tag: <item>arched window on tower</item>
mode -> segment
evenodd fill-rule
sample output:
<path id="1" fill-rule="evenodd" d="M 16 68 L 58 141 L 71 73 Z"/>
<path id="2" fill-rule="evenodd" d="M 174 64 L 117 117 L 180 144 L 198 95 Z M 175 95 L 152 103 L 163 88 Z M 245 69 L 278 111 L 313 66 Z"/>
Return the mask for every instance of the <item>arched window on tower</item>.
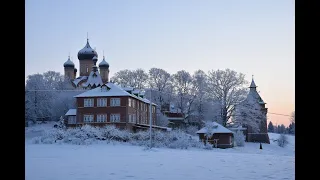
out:
<path id="1" fill-rule="evenodd" d="M 86 71 L 88 74 L 89 70 L 88 67 L 86 67 Z"/>

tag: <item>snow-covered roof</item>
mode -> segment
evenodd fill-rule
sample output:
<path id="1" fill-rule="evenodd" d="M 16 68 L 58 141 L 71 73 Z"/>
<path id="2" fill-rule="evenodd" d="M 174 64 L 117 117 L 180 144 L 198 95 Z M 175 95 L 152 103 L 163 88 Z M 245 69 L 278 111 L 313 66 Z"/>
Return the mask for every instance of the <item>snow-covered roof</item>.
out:
<path id="1" fill-rule="evenodd" d="M 102 62 L 99 63 L 99 67 L 109 67 L 109 64 L 105 61 L 105 57 L 103 55 L 103 59 Z"/>
<path id="2" fill-rule="evenodd" d="M 76 109 L 69 109 L 67 113 L 64 115 L 69 116 L 75 116 L 77 111 Z"/>
<path id="3" fill-rule="evenodd" d="M 139 95 L 144 96 L 145 95 L 145 91 L 140 91 Z"/>
<path id="4" fill-rule="evenodd" d="M 67 61 L 64 63 L 64 67 L 70 66 L 74 67 L 74 63 L 70 60 L 70 56 L 69 56 Z"/>
<path id="5" fill-rule="evenodd" d="M 122 88 L 110 82 L 106 84 L 110 89 L 107 91 L 101 91 L 101 88 L 99 87 L 95 88 L 80 94 L 73 97 L 100 97 L 125 96 L 129 96 L 144 102 L 146 103 L 150 103 L 150 101 L 148 99 L 139 97 L 129 93 Z M 151 103 L 154 105 L 157 105 L 153 103 Z"/>
<path id="6" fill-rule="evenodd" d="M 85 47 L 78 52 L 80 54 L 95 54 L 96 57 L 97 55 L 96 51 L 92 48 L 91 47 L 87 38 L 87 42 L 85 46 Z"/>
<path id="7" fill-rule="evenodd" d="M 134 94 L 139 94 L 141 90 L 139 89 L 135 89 L 131 92 Z"/>
<path id="8" fill-rule="evenodd" d="M 232 131 L 215 122 L 212 122 L 213 127 L 212 132 L 212 134 L 219 133 L 233 133 Z M 207 127 L 205 127 L 196 132 L 197 134 L 206 133 L 207 133 Z"/>
<path id="9" fill-rule="evenodd" d="M 78 84 L 80 81 L 88 79 L 88 77 L 86 76 L 79 76 L 79 77 L 73 80 L 73 82 L 77 87 L 78 85 Z"/>
<path id="10" fill-rule="evenodd" d="M 95 85 L 96 86 L 103 85 L 102 79 L 98 71 L 94 72 L 95 71 L 91 71 L 88 77 L 88 79 L 85 83 L 84 82 L 82 86 L 84 87 L 88 87 L 89 85 L 91 86 Z"/>

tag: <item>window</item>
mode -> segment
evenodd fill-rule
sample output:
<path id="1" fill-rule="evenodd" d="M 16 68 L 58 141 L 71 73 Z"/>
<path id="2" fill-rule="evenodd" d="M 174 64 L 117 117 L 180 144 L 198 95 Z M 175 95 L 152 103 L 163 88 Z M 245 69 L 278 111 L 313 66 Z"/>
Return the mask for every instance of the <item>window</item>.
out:
<path id="1" fill-rule="evenodd" d="M 111 114 L 110 117 L 110 122 L 120 122 L 120 114 Z"/>
<path id="2" fill-rule="evenodd" d="M 84 121 L 85 123 L 89 123 L 93 122 L 93 115 L 84 115 Z"/>
<path id="3" fill-rule="evenodd" d="M 132 107 L 135 108 L 135 100 L 133 98 L 132 103 Z"/>
<path id="4" fill-rule="evenodd" d="M 107 118 L 107 115 L 105 114 L 98 114 L 97 117 L 97 122 L 106 122 Z"/>
<path id="5" fill-rule="evenodd" d="M 139 112 L 137 114 L 137 120 L 140 124 Z"/>
<path id="6" fill-rule="evenodd" d="M 128 101 L 128 106 L 131 107 L 131 102 L 132 104 L 131 99 L 132 98 L 129 98 Z"/>
<path id="7" fill-rule="evenodd" d="M 140 103 L 138 101 L 137 106 L 138 111 L 139 109 L 139 105 Z"/>
<path id="8" fill-rule="evenodd" d="M 84 107 L 93 107 L 94 106 L 94 102 L 93 99 L 84 99 Z"/>
<path id="9" fill-rule="evenodd" d="M 88 67 L 86 67 L 86 71 L 88 74 L 89 70 Z"/>
<path id="10" fill-rule="evenodd" d="M 105 98 L 98 98 L 97 101 L 97 106 L 100 107 L 106 107 L 107 105 L 107 99 Z"/>
<path id="11" fill-rule="evenodd" d="M 68 124 L 76 124 L 76 116 L 68 116 Z"/>
<path id="12" fill-rule="evenodd" d="M 120 106 L 120 98 L 111 98 L 111 104 L 109 105 L 114 106 Z"/>
<path id="13" fill-rule="evenodd" d="M 132 120 L 132 116 L 133 115 L 129 114 L 129 124 Z"/>
<path id="14" fill-rule="evenodd" d="M 132 116 L 132 123 L 136 123 L 136 115 L 134 113 Z"/>
<path id="15" fill-rule="evenodd" d="M 152 113 L 155 113 L 155 107 L 153 105 L 152 109 Z"/>

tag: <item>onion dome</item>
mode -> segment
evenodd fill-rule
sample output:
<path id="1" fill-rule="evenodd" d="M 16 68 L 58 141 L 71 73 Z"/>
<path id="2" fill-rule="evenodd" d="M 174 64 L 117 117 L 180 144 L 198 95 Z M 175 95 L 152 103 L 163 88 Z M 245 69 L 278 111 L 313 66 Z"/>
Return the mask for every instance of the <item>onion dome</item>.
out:
<path id="1" fill-rule="evenodd" d="M 97 56 L 94 56 L 92 59 L 94 63 L 95 66 L 98 60 Z"/>
<path id="2" fill-rule="evenodd" d="M 70 60 L 70 56 L 69 56 L 67 61 L 64 63 L 64 67 L 74 67 L 75 66 L 73 62 Z"/>
<path id="3" fill-rule="evenodd" d="M 98 57 L 98 56 L 97 52 L 93 49 L 91 47 L 89 43 L 89 41 L 87 38 L 87 42 L 85 46 L 85 47 L 78 52 L 78 59 L 81 60 L 92 60 L 94 56 Z"/>
<path id="4" fill-rule="evenodd" d="M 105 61 L 105 56 L 103 56 L 103 58 L 102 62 L 99 63 L 99 67 L 104 67 L 109 68 L 109 64 Z"/>

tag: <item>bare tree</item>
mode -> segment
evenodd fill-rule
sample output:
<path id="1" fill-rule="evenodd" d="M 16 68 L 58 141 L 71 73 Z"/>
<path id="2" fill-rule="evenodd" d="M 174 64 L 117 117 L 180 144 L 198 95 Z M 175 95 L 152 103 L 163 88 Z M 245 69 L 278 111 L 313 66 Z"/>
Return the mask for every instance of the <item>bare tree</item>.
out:
<path id="1" fill-rule="evenodd" d="M 35 120 L 49 118 L 52 116 L 52 101 L 54 97 L 54 92 L 52 91 L 41 91 L 44 90 L 49 90 L 46 82 L 43 75 L 41 74 L 35 74 L 33 75 L 29 75 L 26 84 L 26 89 L 25 96 L 26 102 L 27 118 L 30 120 L 37 121 Z"/>
<path id="2" fill-rule="evenodd" d="M 245 78 L 244 80 L 245 74 L 239 73 L 233 70 L 227 69 L 225 70 L 209 71 L 208 76 L 208 86 L 207 91 L 210 97 L 215 101 L 221 103 L 221 111 L 220 113 L 223 126 L 226 126 L 232 115 L 234 110 L 234 106 L 244 100 L 246 96 L 247 92 L 245 87 L 243 86 L 247 84 Z"/>
<path id="3" fill-rule="evenodd" d="M 134 70 L 132 74 L 134 83 L 134 87 L 140 89 L 144 89 L 146 85 L 148 78 L 148 74 L 142 69 L 136 69 L 138 70 Z"/>
<path id="4" fill-rule="evenodd" d="M 199 122 L 203 121 L 205 117 L 205 113 L 206 113 L 208 109 L 206 108 L 205 104 L 207 101 L 207 95 L 206 91 L 207 87 L 207 76 L 204 71 L 200 70 L 197 70 L 194 74 L 192 78 L 193 88 L 193 90 L 196 95 L 195 104 L 194 102 L 195 107 L 195 111 L 197 120 Z"/>
<path id="5" fill-rule="evenodd" d="M 181 70 L 174 74 L 172 79 L 174 86 L 175 91 L 177 95 L 177 106 L 181 111 L 184 115 L 184 119 L 185 119 L 187 124 L 190 124 L 188 116 L 191 114 L 193 109 L 192 108 L 194 101 L 196 97 L 196 94 L 192 85 L 192 79 L 191 75 L 187 72 L 183 70 Z"/>
<path id="6" fill-rule="evenodd" d="M 26 84 L 25 93 L 25 109 L 26 119 L 34 121 L 39 120 L 56 120 L 62 115 L 70 108 L 75 108 L 75 99 L 72 97 L 82 92 L 76 91 L 75 92 L 69 91 L 62 91 L 68 89 L 74 89 L 71 84 L 69 80 L 64 78 L 59 72 L 49 71 L 42 74 L 35 74 L 28 76 Z"/>
<path id="7" fill-rule="evenodd" d="M 142 69 L 133 70 L 129 70 L 125 69 L 126 70 L 122 70 L 116 73 L 115 74 L 110 80 L 124 87 L 131 87 L 141 89 L 145 88 L 148 78 L 148 74 Z"/>
<path id="8" fill-rule="evenodd" d="M 111 78 L 111 82 L 112 81 L 122 86 L 126 86 L 135 87 L 135 83 L 133 73 L 133 71 L 125 69 L 126 70 L 120 70 L 119 72 L 115 73 L 113 77 Z"/>
<path id="9" fill-rule="evenodd" d="M 158 103 L 160 108 L 161 107 L 164 105 L 166 99 L 168 100 L 171 99 L 172 88 L 170 78 L 170 74 L 164 70 L 163 69 L 155 68 L 151 68 L 149 71 L 149 78 L 148 83 L 150 88 L 154 90 L 157 90 L 151 95 L 154 97 L 154 101 Z M 165 98 L 166 97 L 167 97 L 169 98 Z"/>

